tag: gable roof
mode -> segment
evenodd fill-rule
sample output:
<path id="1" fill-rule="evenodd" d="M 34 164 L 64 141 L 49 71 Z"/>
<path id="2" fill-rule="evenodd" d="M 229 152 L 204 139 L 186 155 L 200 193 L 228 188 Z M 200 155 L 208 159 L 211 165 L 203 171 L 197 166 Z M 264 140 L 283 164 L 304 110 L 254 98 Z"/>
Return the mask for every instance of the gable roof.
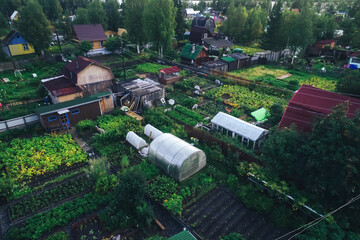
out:
<path id="1" fill-rule="evenodd" d="M 347 101 L 349 102 L 349 106 L 348 110 L 347 117 L 351 118 L 355 116 L 357 110 L 360 110 L 360 100 L 336 93 L 327 91 L 320 89 L 314 87 L 309 85 L 303 85 L 294 95 L 290 101 L 287 107 L 279 124 L 278 129 L 286 127 L 290 127 L 291 124 L 295 124 L 296 126 L 304 131 L 310 132 L 312 129 L 312 125 L 314 118 L 318 117 L 322 117 L 327 115 L 331 113 L 334 107 Z"/>
<path id="2" fill-rule="evenodd" d="M 229 55 L 231 57 L 238 60 L 246 59 L 250 59 L 250 56 L 240 53 L 236 53 L 238 52 L 234 53 L 233 53 Z"/>
<path id="3" fill-rule="evenodd" d="M 73 25 L 74 32 L 76 36 L 76 38 L 80 41 L 85 41 L 83 40 L 90 41 L 97 41 L 106 40 L 106 36 L 103 28 L 101 24 L 82 24 L 78 25 Z"/>
<path id="4" fill-rule="evenodd" d="M 188 43 L 186 43 L 186 44 L 183 48 L 180 56 L 184 58 L 190 59 L 192 60 L 196 60 L 196 59 L 200 53 L 203 49 L 203 47 L 198 45 L 195 45 L 195 50 L 193 53 L 192 50 L 193 45 Z"/>
<path id="5" fill-rule="evenodd" d="M 172 66 L 172 67 L 165 68 L 158 71 L 166 74 L 169 74 L 179 72 L 182 70 L 176 66 Z"/>
<path id="6" fill-rule="evenodd" d="M 11 30 L 2 41 L 3 44 L 6 45 L 7 45 L 12 38 L 13 38 L 16 33 L 16 31 L 12 30 Z"/>
<path id="7" fill-rule="evenodd" d="M 110 69 L 110 68 L 95 60 L 91 59 L 81 56 L 80 56 L 75 59 L 76 60 L 70 61 L 68 61 L 63 70 L 64 75 L 70 78 L 68 75 L 69 73 L 67 72 L 73 72 L 71 73 L 77 74 L 83 70 L 90 65 L 94 64 L 101 67 L 108 69 Z"/>
<path id="8" fill-rule="evenodd" d="M 63 75 L 62 75 L 55 77 L 41 80 L 43 85 L 48 91 L 53 93 L 56 97 L 58 97 L 70 94 L 77 93 L 82 91 L 80 87 L 77 86 L 65 76 Z"/>
<path id="9" fill-rule="evenodd" d="M 237 134 L 249 139 L 253 141 L 255 141 L 267 134 L 268 134 L 269 131 L 267 130 L 254 125 L 225 113 L 221 112 L 219 112 L 211 121 L 211 123 L 213 123 L 224 128 L 236 133 Z"/>
<path id="10" fill-rule="evenodd" d="M 196 240 L 196 239 L 189 231 L 185 230 L 181 231 L 183 232 L 180 232 L 177 234 L 169 238 L 169 240 Z"/>
<path id="11" fill-rule="evenodd" d="M 106 96 L 112 94 L 109 92 L 102 92 L 104 93 L 100 93 L 84 98 L 80 98 L 73 100 L 65 102 L 49 105 L 41 107 L 34 109 L 34 112 L 40 115 L 43 115 L 59 111 L 60 110 L 83 105 L 93 102 L 100 101 L 102 96 Z"/>
<path id="12" fill-rule="evenodd" d="M 359 56 L 360 55 L 360 51 L 358 51 L 360 50 L 356 51 L 350 54 L 349 56 L 350 58 Z"/>
<path id="13" fill-rule="evenodd" d="M 209 45 L 215 46 L 219 48 L 225 48 L 232 47 L 234 44 L 229 41 L 230 40 L 224 39 L 208 38 L 209 39 L 205 39 L 204 42 Z"/>

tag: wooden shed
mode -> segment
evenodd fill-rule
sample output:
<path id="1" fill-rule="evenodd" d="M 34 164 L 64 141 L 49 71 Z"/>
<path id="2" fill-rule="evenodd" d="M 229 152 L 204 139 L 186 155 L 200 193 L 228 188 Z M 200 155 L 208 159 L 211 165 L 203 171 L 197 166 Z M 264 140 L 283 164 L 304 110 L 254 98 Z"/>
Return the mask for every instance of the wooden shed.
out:
<path id="1" fill-rule="evenodd" d="M 237 69 L 240 69 L 245 68 L 250 66 L 250 56 L 240 53 L 233 53 L 229 55 L 231 57 L 237 60 Z"/>
<path id="2" fill-rule="evenodd" d="M 227 72 L 228 66 L 228 64 L 223 61 L 219 60 L 215 60 L 217 61 L 211 61 L 202 63 L 202 70 L 205 72 L 210 73 L 212 69 L 213 70 L 225 72 Z"/>
<path id="3" fill-rule="evenodd" d="M 220 59 L 225 62 L 228 66 L 227 69 L 228 71 L 232 71 L 237 69 L 238 64 L 237 60 L 231 57 L 227 56 Z"/>
<path id="4" fill-rule="evenodd" d="M 176 66 L 171 66 L 173 67 L 170 67 L 159 70 L 159 82 L 165 85 L 167 84 L 171 84 L 180 80 L 180 73 L 181 69 Z"/>

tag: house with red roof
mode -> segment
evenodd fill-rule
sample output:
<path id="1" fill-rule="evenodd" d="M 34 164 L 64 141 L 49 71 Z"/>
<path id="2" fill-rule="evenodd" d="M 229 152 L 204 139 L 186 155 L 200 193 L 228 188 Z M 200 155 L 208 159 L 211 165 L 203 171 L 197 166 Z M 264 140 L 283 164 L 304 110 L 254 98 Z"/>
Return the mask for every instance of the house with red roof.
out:
<path id="1" fill-rule="evenodd" d="M 72 61 L 67 62 L 62 71 L 62 75 L 42 80 L 42 83 L 54 103 L 59 103 L 93 95 L 99 93 L 107 91 L 111 87 L 114 76 L 110 68 L 94 60 L 80 56 Z M 113 108 L 112 97 L 107 98 L 107 99 L 111 98 L 106 105 L 108 107 L 104 110 Z"/>
<path id="2" fill-rule="evenodd" d="M 176 82 L 180 80 L 180 74 L 181 69 L 176 66 L 171 66 L 173 67 L 170 67 L 162 69 L 159 70 L 159 82 L 165 85 L 168 84 L 170 84 Z"/>
<path id="3" fill-rule="evenodd" d="M 333 49 L 335 46 L 337 41 L 334 39 L 326 39 L 328 40 L 324 40 L 316 42 L 314 45 L 315 48 L 320 48 L 322 49 L 328 47 L 331 49 Z"/>
<path id="4" fill-rule="evenodd" d="M 358 110 L 360 113 L 360 100 L 336 93 L 327 91 L 308 85 L 303 85 L 294 95 L 289 102 L 287 107 L 279 124 L 278 129 L 287 128 L 294 124 L 295 124 L 298 129 L 307 132 L 311 132 L 314 119 L 320 117 L 324 117 L 332 112 L 333 108 L 340 104 L 349 103 L 347 117 L 353 118 Z"/>
<path id="5" fill-rule="evenodd" d="M 78 25 L 73 25 L 73 30 L 74 40 L 79 42 L 84 41 L 88 41 L 92 43 L 93 47 L 93 49 L 99 49 L 104 48 L 104 44 L 107 38 L 105 34 L 105 32 L 101 24 L 80 24 Z"/>

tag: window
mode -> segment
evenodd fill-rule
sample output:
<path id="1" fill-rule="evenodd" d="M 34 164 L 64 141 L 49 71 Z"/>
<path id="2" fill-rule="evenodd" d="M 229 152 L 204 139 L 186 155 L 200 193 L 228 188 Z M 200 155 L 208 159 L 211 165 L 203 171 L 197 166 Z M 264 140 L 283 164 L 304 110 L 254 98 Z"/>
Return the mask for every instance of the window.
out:
<path id="1" fill-rule="evenodd" d="M 76 110 L 72 110 L 71 113 L 72 115 L 80 113 L 80 110 L 78 109 L 74 109 Z"/>
<path id="2" fill-rule="evenodd" d="M 49 122 L 57 120 L 57 116 L 52 116 L 48 117 L 48 120 Z"/>
<path id="3" fill-rule="evenodd" d="M 107 99 L 108 99 L 111 97 L 109 96 L 104 97 Z"/>
<path id="4" fill-rule="evenodd" d="M 101 41 L 99 41 L 99 46 L 102 47 L 103 46 L 103 42 Z"/>
<path id="5" fill-rule="evenodd" d="M 24 51 L 30 50 L 29 49 L 29 48 L 28 44 L 22 44 L 23 46 Z"/>

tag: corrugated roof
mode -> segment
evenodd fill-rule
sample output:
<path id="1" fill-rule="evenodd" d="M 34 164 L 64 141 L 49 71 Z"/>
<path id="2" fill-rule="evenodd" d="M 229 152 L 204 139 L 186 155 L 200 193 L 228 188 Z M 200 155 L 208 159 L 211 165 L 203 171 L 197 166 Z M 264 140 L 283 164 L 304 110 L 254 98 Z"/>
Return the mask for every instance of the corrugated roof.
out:
<path id="1" fill-rule="evenodd" d="M 237 60 L 231 57 L 227 56 L 228 57 L 224 57 L 220 59 L 222 60 L 229 63 L 232 62 L 236 61 Z"/>
<path id="2" fill-rule="evenodd" d="M 76 38 L 80 41 L 85 41 L 83 40 L 90 41 L 97 41 L 106 40 L 106 36 L 103 28 L 101 24 L 82 24 L 78 25 L 73 25 L 73 28 L 76 35 Z"/>
<path id="3" fill-rule="evenodd" d="M 165 68 L 158 71 L 166 74 L 169 74 L 179 72 L 182 70 L 176 66 L 172 66 L 172 67 Z"/>
<path id="4" fill-rule="evenodd" d="M 65 102 L 41 107 L 34 109 L 34 112 L 41 115 L 53 112 L 55 112 L 61 109 L 64 109 L 75 106 L 82 105 L 92 102 L 101 100 L 100 97 L 109 95 L 112 93 L 108 92 L 102 92 L 104 93 L 99 93 L 85 98 L 81 98 Z"/>
<path id="5" fill-rule="evenodd" d="M 229 55 L 231 57 L 238 60 L 247 59 L 251 58 L 247 55 L 240 53 L 233 53 Z"/>
<path id="6" fill-rule="evenodd" d="M 42 83 L 45 88 L 49 91 L 53 93 L 57 97 L 74 93 L 81 92 L 81 88 L 77 86 L 71 81 L 66 77 L 64 75 L 56 77 L 50 79 L 46 79 L 42 80 Z"/>
<path id="7" fill-rule="evenodd" d="M 230 47 L 229 48 L 233 46 L 234 44 L 229 41 L 230 40 L 224 39 L 208 38 L 209 39 L 205 39 L 204 42 L 208 44 L 209 45 L 210 45 L 220 48 L 226 48 Z"/>
<path id="8" fill-rule="evenodd" d="M 169 238 L 169 240 L 196 240 L 196 239 L 189 231 L 185 230 Z"/>
<path id="9" fill-rule="evenodd" d="M 279 124 L 279 128 L 288 127 L 292 124 L 294 124 L 299 128 L 303 130 L 308 132 L 312 130 L 312 124 L 315 117 L 324 116 L 330 114 L 335 106 L 342 104 L 347 101 L 349 102 L 349 106 L 348 110 L 347 117 L 351 118 L 355 116 L 356 111 L 359 110 L 360 112 L 360 100 L 336 93 L 327 91 L 320 89 L 314 87 L 309 85 L 303 85 L 294 95 L 290 101 L 281 120 Z"/>
<path id="10" fill-rule="evenodd" d="M 213 123 L 224 128 L 236 133 L 237 134 L 245 137 L 253 141 L 257 140 L 268 133 L 269 131 L 267 130 L 254 125 L 240 119 L 227 114 L 222 112 L 219 112 L 211 121 L 211 123 Z"/>
<path id="11" fill-rule="evenodd" d="M 181 53 L 181 57 L 189 59 L 196 60 L 197 56 L 199 55 L 203 48 L 202 46 L 196 45 L 195 46 L 195 50 L 196 51 L 192 52 L 192 44 L 186 43 L 186 44 L 183 48 Z"/>
<path id="12" fill-rule="evenodd" d="M 214 61 L 211 61 L 202 63 L 202 67 L 203 66 L 211 68 L 222 66 L 226 65 L 226 63 L 222 61 L 218 60 Z"/>

